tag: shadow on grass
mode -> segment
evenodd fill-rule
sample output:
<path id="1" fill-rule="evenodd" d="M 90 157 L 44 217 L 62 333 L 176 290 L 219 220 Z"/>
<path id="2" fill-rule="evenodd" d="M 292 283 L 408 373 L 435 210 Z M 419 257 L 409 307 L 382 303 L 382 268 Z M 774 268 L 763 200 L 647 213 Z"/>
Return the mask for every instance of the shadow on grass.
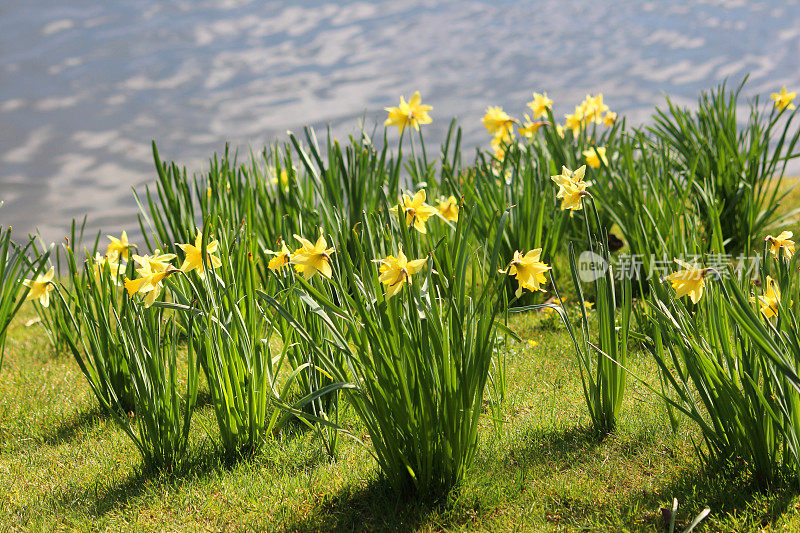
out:
<path id="1" fill-rule="evenodd" d="M 77 439 L 103 421 L 109 420 L 113 417 L 106 409 L 99 405 L 95 404 L 88 410 L 75 413 L 66 419 L 65 421 L 49 431 L 42 436 L 42 442 L 47 445 L 54 446 L 70 443 Z"/>
<path id="2" fill-rule="evenodd" d="M 588 426 L 577 426 L 554 430 L 545 428 L 541 429 L 532 429 L 515 442 L 505 457 L 505 461 L 507 465 L 535 463 L 540 464 L 551 464 L 560 469 L 570 469 L 586 461 L 592 451 L 604 440 Z"/>
<path id="3" fill-rule="evenodd" d="M 673 497 L 679 502 L 677 524 L 685 526 L 706 507 L 710 507 L 711 513 L 705 521 L 724 522 L 728 519 L 740 520 L 743 512 L 747 515 L 748 528 L 758 529 L 770 526 L 775 520 L 786 512 L 797 492 L 795 487 L 790 481 L 777 483 L 770 487 L 761 485 L 749 475 L 743 465 L 711 465 L 701 469 L 681 471 L 672 480 L 652 490 L 634 494 L 627 504 L 633 507 L 658 509 L 660 505 L 669 508 Z M 661 524 L 661 516 L 650 522 L 654 524 Z"/>
<path id="4" fill-rule="evenodd" d="M 445 529 L 469 520 L 469 516 L 459 508 L 459 512 L 454 512 L 446 496 L 438 499 L 428 499 L 413 495 L 398 495 L 384 478 L 380 477 L 364 487 L 347 486 L 335 494 L 327 495 L 319 504 L 319 508 L 302 519 L 296 522 L 284 524 L 286 530 L 306 532 L 319 531 L 392 531 L 405 532 L 419 529 L 425 523 L 433 529 Z"/>
<path id="5" fill-rule="evenodd" d="M 622 478 L 615 497 L 595 498 L 569 487 L 549 495 L 543 509 L 546 521 L 565 527 L 613 529 L 622 524 L 633 530 L 662 530 L 665 526 L 664 516 L 671 507 L 673 498 L 677 498 L 679 505 L 676 520 L 676 531 L 681 531 L 706 507 L 710 507 L 711 515 L 705 520 L 723 524 L 722 529 L 739 529 L 745 521 L 747 528 L 767 527 L 786 512 L 797 492 L 791 481 L 776 484 L 768 488 L 759 485 L 747 472 L 745 465 L 727 464 L 687 467 L 669 472 L 668 476 L 658 479 L 659 466 L 651 470 L 642 460 L 650 456 L 659 439 L 658 435 L 645 432 L 630 434 L 609 435 L 606 439 L 600 439 L 589 428 L 579 427 L 551 432 L 533 430 L 513 447 L 505 459 L 505 468 L 545 467 L 537 475 L 545 478 L 549 473 L 585 469 L 595 474 L 600 482 L 613 485 L 617 477 L 612 474 L 605 474 L 598 464 L 616 456 L 630 462 L 620 464 L 620 468 L 646 469 L 633 473 L 629 479 Z M 641 482 L 642 488 L 630 483 L 631 479 Z M 594 449 L 602 445 L 602 451 Z"/>
<path id="6" fill-rule="evenodd" d="M 107 481 L 103 476 L 95 478 L 89 483 L 61 493 L 53 497 L 53 506 L 64 508 L 78 509 L 89 515 L 101 517 L 117 509 L 130 507 L 134 501 L 151 492 L 154 498 L 160 497 L 164 490 L 179 486 L 189 481 L 201 479 L 215 472 L 221 471 L 228 467 L 230 462 L 221 457 L 211 445 L 204 445 L 191 453 L 182 466 L 171 472 L 164 472 L 148 470 L 141 464 L 132 472 L 119 482 Z"/>

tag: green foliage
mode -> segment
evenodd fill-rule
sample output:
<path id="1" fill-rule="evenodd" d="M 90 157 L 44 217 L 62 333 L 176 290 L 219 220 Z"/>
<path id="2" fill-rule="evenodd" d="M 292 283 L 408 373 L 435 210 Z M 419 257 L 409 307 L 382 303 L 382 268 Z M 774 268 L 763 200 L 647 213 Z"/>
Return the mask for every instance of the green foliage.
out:
<path id="1" fill-rule="evenodd" d="M 244 230 L 219 232 L 219 254 L 225 258 L 220 267 L 212 270 L 209 265 L 207 248 L 210 241 L 210 225 L 206 223 L 202 237 L 202 256 L 205 262 L 205 275 L 201 278 L 194 272 L 184 276 L 167 278 L 176 303 L 154 304 L 179 310 L 186 328 L 193 327 L 196 333 L 190 340 L 199 363 L 205 374 L 220 432 L 221 447 L 231 456 L 256 451 L 283 420 L 280 415 L 283 401 L 292 385 L 297 374 L 303 371 L 303 366 L 295 368 L 280 388 L 276 379 L 285 361 L 289 345 L 285 344 L 279 354 L 274 355 L 269 343 L 275 326 L 256 300 L 256 292 L 260 278 L 257 272 L 253 238 Z"/>
<path id="2" fill-rule="evenodd" d="M 134 400 L 134 420 L 137 431 L 131 429 L 131 419 L 123 413 L 112 411 L 114 417 L 134 443 L 141 454 L 147 467 L 155 469 L 172 470 L 180 466 L 186 458 L 190 425 L 197 397 L 199 377 L 199 369 L 193 349 L 194 334 L 191 322 L 187 332 L 186 390 L 183 396 L 179 395 L 181 362 L 179 358 L 181 331 L 174 316 L 161 307 L 145 308 L 136 302 L 122 308 L 124 313 L 116 316 L 124 357 L 129 370 L 131 393 Z"/>
<path id="3" fill-rule="evenodd" d="M 475 253 L 468 241 L 472 216 L 462 216 L 452 235 L 436 243 L 442 254 L 429 253 L 427 270 L 395 296 L 387 299 L 370 258 L 396 253 L 400 243 L 414 260 L 416 234 L 408 234 L 401 223 L 401 237 L 388 249 L 373 248 L 380 240 L 369 234 L 370 226 L 365 224 L 365 249 L 355 256 L 341 255 L 330 286 L 322 290 L 299 278 L 299 298 L 327 324 L 326 337 L 314 340 L 280 303 L 264 294 L 265 299 L 305 337 L 309 346 L 333 344 L 341 355 L 332 361 L 319 349 L 318 357 L 326 372 L 334 378 L 332 387 L 342 391 L 368 431 L 376 459 L 384 475 L 396 490 L 430 494 L 450 487 L 462 480 L 474 457 L 477 445 L 477 430 L 496 337 L 497 319 L 503 308 L 502 278 L 498 273 L 497 245 L 491 252 Z"/>
<path id="4" fill-rule="evenodd" d="M 695 422 L 702 431 L 707 450 L 700 453 L 709 462 L 733 459 L 742 460 L 746 468 L 763 484 L 771 484 L 787 475 L 796 480 L 800 469 L 800 379 L 797 374 L 800 362 L 800 327 L 797 320 L 800 301 L 774 303 L 776 317 L 770 319 L 759 310 L 768 287 L 767 278 L 761 278 L 761 289 L 751 293 L 749 280 L 740 280 L 732 270 L 719 273 L 719 278 L 706 281 L 706 294 L 693 309 L 668 295 L 654 303 L 659 328 L 654 328 L 651 351 L 674 395 L 664 398 Z M 798 294 L 798 280 L 779 275 L 776 285 L 784 295 Z M 778 270 L 785 272 L 793 267 L 779 263 Z"/>
<path id="5" fill-rule="evenodd" d="M 123 346 L 124 333 L 118 326 L 118 317 L 127 313 L 128 299 L 122 299 L 124 271 L 122 267 L 116 269 L 106 261 L 98 262 L 90 256 L 79 268 L 73 249 L 67 245 L 65 249 L 68 277 L 82 279 L 84 283 L 72 283 L 71 292 L 63 283 L 57 285 L 58 301 L 63 311 L 55 315 L 60 334 L 66 341 L 69 348 L 101 405 L 121 414 L 135 412 L 135 401 L 130 370 Z"/>
<path id="6" fill-rule="evenodd" d="M 0 368 L 2 368 L 7 330 L 11 322 L 18 312 L 24 301 L 28 291 L 20 281 L 25 278 L 34 279 L 46 269 L 48 253 L 36 257 L 36 261 L 31 261 L 26 255 L 29 250 L 34 250 L 35 246 L 32 237 L 25 246 L 18 246 L 12 240 L 12 228 L 0 228 Z"/>
<path id="7" fill-rule="evenodd" d="M 767 231 L 781 224 L 796 211 L 779 216 L 776 209 L 787 193 L 781 193 L 775 186 L 774 178 L 782 178 L 789 160 L 800 156 L 797 145 L 800 135 L 799 129 L 792 130 L 792 124 L 797 112 L 778 111 L 770 102 L 768 114 L 761 108 L 758 98 L 746 104 L 748 110 L 744 127 L 739 118 L 739 96 L 745 82 L 730 92 L 724 83 L 713 91 L 701 93 L 696 112 L 675 105 L 667 98 L 667 110 L 657 109 L 654 118 L 655 124 L 650 130 L 664 145 L 663 153 L 671 157 L 675 170 L 695 176 L 711 194 L 710 200 L 721 206 L 720 218 L 727 250 L 734 253 L 751 251 L 751 245 Z"/>

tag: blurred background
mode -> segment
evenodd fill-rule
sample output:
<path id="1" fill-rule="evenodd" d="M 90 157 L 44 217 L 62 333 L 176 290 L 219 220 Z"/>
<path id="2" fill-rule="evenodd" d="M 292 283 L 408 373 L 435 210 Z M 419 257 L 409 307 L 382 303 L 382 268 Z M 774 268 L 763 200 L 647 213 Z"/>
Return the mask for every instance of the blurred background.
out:
<path id="1" fill-rule="evenodd" d="M 369 129 L 386 118 L 383 109 L 420 90 L 425 104 L 433 105 L 434 123 L 425 129 L 426 144 L 438 146 L 451 118 L 457 116 L 464 131 L 467 156 L 478 146 L 488 147 L 488 137 L 480 121 L 487 105 L 500 105 L 520 119 L 533 91 L 546 91 L 554 99 L 557 118 L 571 111 L 587 93 L 603 92 L 607 104 L 634 125 L 647 123 L 654 106 L 664 104 L 664 93 L 680 104 L 693 105 L 699 92 L 727 79 L 734 86 L 750 73 L 744 93 L 763 97 L 785 85 L 791 90 L 800 89 L 800 1 L 681 1 L 625 2 L 605 0 L 480 1 L 250 2 L 241 0 L 16 2 L 0 0 L 0 201 L 0 226 L 13 225 L 18 236 L 39 228 L 47 241 L 63 238 L 72 218 L 89 214 L 89 227 L 117 235 L 123 228 L 136 235 L 136 206 L 131 189 L 154 181 L 150 139 L 156 139 L 162 158 L 176 160 L 191 171 L 203 171 L 210 156 L 229 141 L 246 153 L 307 124 L 320 128 L 330 123 L 337 136 L 358 131 L 363 116 Z"/>

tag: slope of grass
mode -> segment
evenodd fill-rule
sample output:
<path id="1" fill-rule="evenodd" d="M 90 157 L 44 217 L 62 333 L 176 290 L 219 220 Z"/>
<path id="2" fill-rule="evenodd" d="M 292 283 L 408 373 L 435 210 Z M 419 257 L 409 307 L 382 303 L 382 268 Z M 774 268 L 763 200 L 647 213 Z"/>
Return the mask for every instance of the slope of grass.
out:
<path id="1" fill-rule="evenodd" d="M 590 433 L 574 356 L 566 333 L 549 318 L 535 312 L 513 318 L 512 325 L 526 341 L 506 347 L 510 384 L 504 409 L 505 423 L 499 435 L 486 412 L 478 458 L 464 485 L 435 502 L 397 497 L 381 479 L 367 451 L 344 438 L 336 461 L 329 459 L 312 433 L 298 430 L 278 436 L 256 456 L 227 462 L 212 448 L 216 426 L 207 395 L 202 395 L 192 430 L 191 461 L 182 471 L 161 475 L 144 472 L 135 448 L 94 401 L 76 364 L 65 355 L 53 354 L 43 337 L 40 325 L 24 325 L 35 315 L 27 307 L 10 330 L 5 366 L 0 377 L 0 529 L 215 530 L 255 529 L 316 531 L 337 530 L 543 530 L 658 531 L 663 527 L 661 510 L 676 496 L 680 502 L 678 522 L 685 524 L 707 504 L 713 512 L 702 530 L 743 531 L 769 527 L 800 528 L 800 501 L 787 486 L 761 490 L 740 475 L 741 465 L 723 465 L 711 471 L 700 466 L 693 449 L 699 436 L 685 421 L 673 435 L 663 404 L 642 385 L 632 381 L 618 432 L 601 442 Z M 633 370 L 656 384 L 655 366 L 645 355 L 634 356 Z M 346 423 L 358 433 L 358 421 L 349 413 Z"/>

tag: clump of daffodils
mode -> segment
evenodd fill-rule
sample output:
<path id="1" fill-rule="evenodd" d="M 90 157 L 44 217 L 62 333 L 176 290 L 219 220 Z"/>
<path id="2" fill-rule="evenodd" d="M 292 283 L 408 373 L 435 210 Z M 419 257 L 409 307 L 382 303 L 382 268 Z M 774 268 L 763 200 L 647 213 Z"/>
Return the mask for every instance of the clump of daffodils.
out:
<path id="1" fill-rule="evenodd" d="M 545 291 L 543 286 L 547 281 L 545 274 L 552 267 L 540 261 L 542 249 L 538 248 L 530 251 L 523 255 L 520 251 L 515 251 L 512 259 L 507 268 L 500 271 L 515 277 L 519 284 L 518 288 L 515 293 L 517 298 L 521 297 L 524 289 L 532 291 Z"/>

